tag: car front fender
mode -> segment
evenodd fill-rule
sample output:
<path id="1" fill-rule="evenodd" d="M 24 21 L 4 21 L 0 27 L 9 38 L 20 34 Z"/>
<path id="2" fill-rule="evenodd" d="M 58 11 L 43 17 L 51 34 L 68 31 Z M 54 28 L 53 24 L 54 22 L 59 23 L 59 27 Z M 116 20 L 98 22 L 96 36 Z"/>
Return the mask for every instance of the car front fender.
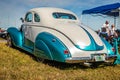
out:
<path id="1" fill-rule="evenodd" d="M 23 40 L 22 34 L 18 29 L 14 27 L 11 27 L 7 29 L 7 31 L 10 36 L 11 37 L 13 42 L 15 46 L 22 46 Z"/>

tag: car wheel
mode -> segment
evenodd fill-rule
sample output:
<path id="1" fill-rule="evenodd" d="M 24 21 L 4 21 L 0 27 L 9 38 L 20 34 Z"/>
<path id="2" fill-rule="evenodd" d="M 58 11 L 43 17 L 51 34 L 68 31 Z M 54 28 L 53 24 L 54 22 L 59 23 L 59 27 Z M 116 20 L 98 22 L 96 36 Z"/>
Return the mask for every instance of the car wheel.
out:
<path id="1" fill-rule="evenodd" d="M 10 35 L 8 33 L 7 38 L 7 46 L 12 47 L 13 47 L 13 43 Z"/>

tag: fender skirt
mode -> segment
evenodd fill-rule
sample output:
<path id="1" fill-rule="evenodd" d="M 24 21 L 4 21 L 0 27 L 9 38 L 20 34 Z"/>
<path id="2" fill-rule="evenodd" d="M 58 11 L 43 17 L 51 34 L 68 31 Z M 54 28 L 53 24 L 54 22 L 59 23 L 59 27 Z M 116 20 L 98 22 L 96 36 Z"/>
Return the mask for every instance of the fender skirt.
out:
<path id="1" fill-rule="evenodd" d="M 37 37 L 35 41 L 35 53 L 34 54 L 39 57 L 45 59 L 53 60 L 61 62 L 65 62 L 65 59 L 69 57 L 70 57 L 70 52 L 69 54 L 65 54 L 64 51 L 69 49 L 67 49 L 67 48 L 58 38 L 51 34 L 46 32 L 42 32 L 44 33 L 40 33 Z"/>

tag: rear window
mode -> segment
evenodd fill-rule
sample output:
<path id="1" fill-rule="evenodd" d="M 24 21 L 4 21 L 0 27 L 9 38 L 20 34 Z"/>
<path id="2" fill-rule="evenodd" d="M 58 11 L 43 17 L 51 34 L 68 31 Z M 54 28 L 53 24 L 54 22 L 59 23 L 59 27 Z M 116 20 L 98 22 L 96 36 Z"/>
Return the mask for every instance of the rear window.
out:
<path id="1" fill-rule="evenodd" d="M 53 12 L 53 17 L 57 19 L 67 19 L 76 20 L 77 19 L 74 15 L 66 13 L 61 13 L 55 12 L 54 14 Z"/>

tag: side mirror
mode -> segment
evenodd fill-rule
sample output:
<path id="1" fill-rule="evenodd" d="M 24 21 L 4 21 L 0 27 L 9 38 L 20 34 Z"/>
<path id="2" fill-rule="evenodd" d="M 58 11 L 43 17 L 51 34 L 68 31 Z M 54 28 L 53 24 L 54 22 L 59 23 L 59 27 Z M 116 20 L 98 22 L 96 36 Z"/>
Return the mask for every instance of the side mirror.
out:
<path id="1" fill-rule="evenodd" d="M 22 19 L 21 17 L 20 19 L 23 24 L 24 20 L 23 17 Z"/>

